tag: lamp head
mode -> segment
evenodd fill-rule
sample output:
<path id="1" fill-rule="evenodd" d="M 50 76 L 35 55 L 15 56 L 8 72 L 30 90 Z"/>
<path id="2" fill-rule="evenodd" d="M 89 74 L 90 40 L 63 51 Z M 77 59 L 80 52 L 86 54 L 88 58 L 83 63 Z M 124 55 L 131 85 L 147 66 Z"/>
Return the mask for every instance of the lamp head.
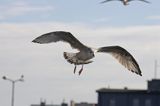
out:
<path id="1" fill-rule="evenodd" d="M 5 80 L 7 79 L 6 76 L 1 77 Z"/>
<path id="2" fill-rule="evenodd" d="M 21 78 L 18 80 L 23 81 L 24 81 L 23 77 L 24 79 L 24 75 L 21 75 Z"/>
<path id="3" fill-rule="evenodd" d="M 24 78 L 24 75 L 21 75 L 21 78 Z"/>

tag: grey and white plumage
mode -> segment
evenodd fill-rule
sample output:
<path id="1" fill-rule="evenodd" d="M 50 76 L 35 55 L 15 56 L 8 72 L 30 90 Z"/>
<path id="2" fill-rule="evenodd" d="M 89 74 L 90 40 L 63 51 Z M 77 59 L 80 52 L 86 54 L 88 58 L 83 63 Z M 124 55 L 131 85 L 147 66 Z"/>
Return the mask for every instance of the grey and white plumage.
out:
<path id="1" fill-rule="evenodd" d="M 101 3 L 105 3 L 111 1 L 121 1 L 124 5 L 128 5 L 128 2 L 134 1 L 136 0 L 104 0 L 106 1 L 102 1 Z M 145 0 L 137 0 L 140 1 L 147 3 L 151 3 L 149 1 Z"/>
<path id="2" fill-rule="evenodd" d="M 104 53 L 108 53 L 110 54 L 116 59 L 124 66 L 130 71 L 139 75 L 142 76 L 140 68 L 138 64 L 134 58 L 128 51 L 123 48 L 119 46 L 111 46 L 101 47 L 99 48 L 95 51 L 91 48 L 83 44 L 69 32 L 61 31 L 54 31 L 56 32 L 52 32 L 44 34 L 34 39 L 32 42 L 37 43 L 43 44 L 55 42 L 62 41 L 70 44 L 72 48 L 76 49 L 80 52 L 75 53 L 71 53 L 65 52 L 63 54 L 65 59 L 70 63 L 75 65 L 74 70 L 74 74 L 76 71 L 77 64 L 78 65 L 82 65 L 81 70 L 80 68 L 79 75 L 80 75 L 83 70 L 83 65 L 88 64 L 94 61 L 90 60 L 96 56 L 94 54 L 99 52 Z"/>

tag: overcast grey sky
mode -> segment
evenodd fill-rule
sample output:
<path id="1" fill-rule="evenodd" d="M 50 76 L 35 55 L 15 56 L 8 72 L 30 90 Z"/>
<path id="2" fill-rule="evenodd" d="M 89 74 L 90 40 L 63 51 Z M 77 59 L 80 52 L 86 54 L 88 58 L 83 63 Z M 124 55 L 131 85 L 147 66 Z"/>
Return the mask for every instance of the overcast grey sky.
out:
<path id="1" fill-rule="evenodd" d="M 130 88 L 146 89 L 146 81 L 153 78 L 154 74 L 154 60 L 156 59 L 160 62 L 160 47 L 159 49 L 160 41 L 160 6 L 159 8 L 160 1 L 156 0 L 152 0 L 150 5 L 139 1 L 130 2 L 130 5 L 124 6 L 118 1 L 109 2 L 104 4 L 99 4 L 100 0 L 48 0 L 1 0 L 0 3 L 0 54 L 0 77 L 5 75 L 14 79 L 19 78 L 23 73 L 25 82 L 16 83 L 15 100 L 15 106 L 28 106 L 31 104 L 39 103 L 41 97 L 42 98 L 46 99 L 48 103 L 53 103 L 60 104 L 65 97 L 66 102 L 68 102 L 72 99 L 78 102 L 84 101 L 93 102 L 97 102 L 97 95 L 95 91 L 96 90 L 103 87 L 120 88 L 127 86 Z M 38 36 L 45 33 L 58 30 L 69 31 L 82 42 L 91 47 L 97 47 L 115 45 L 120 45 L 126 49 L 135 57 L 141 68 L 143 76 L 141 77 L 128 71 L 116 61 L 113 57 L 108 54 L 96 54 L 96 58 L 93 59 L 94 62 L 85 66 L 82 75 L 73 74 L 73 65 L 67 63 L 63 56 L 63 51 L 76 52 L 68 44 L 62 43 L 50 44 L 42 45 L 31 43 L 32 40 Z M 11 84 L 8 82 L 1 79 L 0 82 L 0 104 L 4 106 L 10 106 L 11 88 Z M 160 77 L 159 72 L 158 73 L 158 77 Z"/>

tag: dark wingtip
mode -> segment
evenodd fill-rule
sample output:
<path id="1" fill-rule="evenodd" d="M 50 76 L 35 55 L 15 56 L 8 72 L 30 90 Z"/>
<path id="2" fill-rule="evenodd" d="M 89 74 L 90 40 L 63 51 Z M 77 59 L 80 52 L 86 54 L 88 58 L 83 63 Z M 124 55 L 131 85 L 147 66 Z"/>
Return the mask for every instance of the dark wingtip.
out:
<path id="1" fill-rule="evenodd" d="M 35 39 L 31 41 L 34 43 L 41 43 L 39 42 Z"/>
<path id="2" fill-rule="evenodd" d="M 139 73 L 140 76 L 143 76 L 141 75 L 143 74 Z"/>
<path id="3" fill-rule="evenodd" d="M 32 40 L 33 43 L 36 43 L 36 40 Z"/>
<path id="4" fill-rule="evenodd" d="M 108 2 L 107 0 L 103 1 L 101 1 L 100 4 L 102 4 Z"/>
<path id="5" fill-rule="evenodd" d="M 142 75 L 141 71 L 137 72 L 136 72 L 132 70 L 129 70 L 132 72 L 140 76 L 142 76 Z"/>
<path id="6" fill-rule="evenodd" d="M 138 75 L 142 76 L 141 72 L 140 74 L 139 72 Z"/>
<path id="7" fill-rule="evenodd" d="M 147 3 L 151 3 L 152 2 L 146 1 L 143 2 Z"/>
<path id="8" fill-rule="evenodd" d="M 150 1 L 146 1 L 146 3 L 152 3 Z"/>
<path id="9" fill-rule="evenodd" d="M 142 74 L 140 70 L 139 72 L 135 72 L 136 74 L 142 76 Z"/>
<path id="10" fill-rule="evenodd" d="M 142 76 L 142 72 L 140 68 L 139 67 L 138 75 Z"/>

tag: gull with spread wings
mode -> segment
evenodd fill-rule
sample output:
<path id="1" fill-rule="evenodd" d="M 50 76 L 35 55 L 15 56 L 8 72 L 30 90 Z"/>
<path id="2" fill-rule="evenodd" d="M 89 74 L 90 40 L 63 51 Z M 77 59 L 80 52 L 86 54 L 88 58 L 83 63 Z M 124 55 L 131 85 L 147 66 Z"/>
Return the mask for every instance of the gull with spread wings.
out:
<path id="1" fill-rule="evenodd" d="M 117 0 L 120 1 L 125 5 L 128 5 L 128 2 L 135 1 L 133 0 Z M 111 1 L 115 1 L 113 0 L 106 0 L 100 3 L 105 3 Z M 143 0 L 138 0 L 146 3 L 151 3 L 149 1 Z"/>
<path id="2" fill-rule="evenodd" d="M 119 62 L 120 63 L 130 71 L 139 75 L 142 76 L 140 68 L 138 64 L 134 58 L 128 51 L 123 48 L 119 46 L 111 46 L 101 47 L 95 50 L 87 46 L 82 43 L 69 32 L 63 31 L 54 31 L 56 32 L 52 32 L 44 34 L 34 39 L 32 42 L 42 44 L 50 43 L 55 42 L 62 41 L 70 44 L 72 48 L 76 49 L 80 52 L 75 53 L 71 53 L 65 52 L 63 53 L 64 57 L 69 63 L 74 64 L 74 72 L 75 74 L 77 65 L 81 65 L 82 66 L 80 70 L 79 71 L 79 76 L 83 70 L 83 66 L 92 62 L 94 61 L 90 60 L 96 56 L 94 54 L 99 52 L 103 53 L 107 53 L 111 54 L 114 58 L 118 60 Z"/>

